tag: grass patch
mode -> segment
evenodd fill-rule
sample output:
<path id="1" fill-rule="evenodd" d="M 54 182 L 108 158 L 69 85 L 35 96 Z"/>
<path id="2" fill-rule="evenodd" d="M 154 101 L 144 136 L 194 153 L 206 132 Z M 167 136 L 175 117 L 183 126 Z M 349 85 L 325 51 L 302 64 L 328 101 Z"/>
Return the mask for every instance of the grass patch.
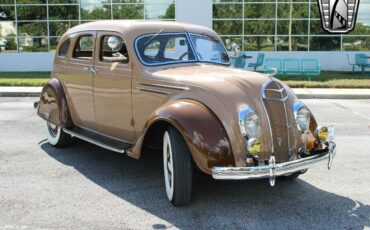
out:
<path id="1" fill-rule="evenodd" d="M 49 79 L 49 78 L 9 78 L 1 78 L 0 76 L 0 86 L 42 86 L 46 84 Z"/>
<path id="2" fill-rule="evenodd" d="M 0 72 L 0 79 L 9 79 L 25 79 L 40 78 L 38 79 L 45 78 L 49 78 L 51 73 L 52 72 Z"/>
<path id="3" fill-rule="evenodd" d="M 307 76 L 295 75 L 280 75 L 274 76 L 283 81 L 291 87 L 294 88 L 370 88 L 370 73 L 363 74 L 358 72 L 353 73 L 351 72 L 332 72 L 324 71 L 318 76 L 312 76 L 310 82 Z"/>
<path id="4" fill-rule="evenodd" d="M 370 73 L 363 74 L 358 72 L 354 73 L 350 72 L 331 72 L 323 71 L 320 76 L 313 76 L 311 81 L 308 81 L 308 76 L 280 75 L 274 76 L 283 81 L 293 88 L 370 88 Z M 0 72 L 0 86 L 43 86 L 48 80 L 50 76 L 51 72 Z"/>
<path id="5" fill-rule="evenodd" d="M 370 88 L 370 78 L 369 80 L 365 80 L 345 79 L 335 79 L 337 80 L 321 81 L 298 81 L 292 80 L 282 81 L 291 87 L 292 88 Z"/>

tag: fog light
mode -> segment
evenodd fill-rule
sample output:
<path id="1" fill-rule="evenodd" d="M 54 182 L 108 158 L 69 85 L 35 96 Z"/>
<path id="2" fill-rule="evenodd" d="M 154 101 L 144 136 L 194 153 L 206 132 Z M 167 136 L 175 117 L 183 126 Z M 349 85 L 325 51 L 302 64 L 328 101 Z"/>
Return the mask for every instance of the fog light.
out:
<path id="1" fill-rule="evenodd" d="M 248 140 L 247 145 L 247 149 L 248 153 L 254 156 L 258 155 L 260 153 L 261 145 L 260 141 L 259 140 L 255 138 L 252 138 Z"/>
<path id="2" fill-rule="evenodd" d="M 329 134 L 328 127 L 324 126 L 323 126 L 316 128 L 315 134 L 316 138 L 322 142 L 323 142 L 327 141 Z"/>

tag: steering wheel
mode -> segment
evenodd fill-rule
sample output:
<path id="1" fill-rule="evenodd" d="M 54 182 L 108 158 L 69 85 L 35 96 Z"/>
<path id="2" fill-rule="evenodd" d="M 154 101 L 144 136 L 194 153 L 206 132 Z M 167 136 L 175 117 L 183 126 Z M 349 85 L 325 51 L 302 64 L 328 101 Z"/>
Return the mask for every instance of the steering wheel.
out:
<path id="1" fill-rule="evenodd" d="M 183 58 L 187 55 L 192 53 L 189 51 L 187 51 L 183 53 L 179 58 L 179 60 L 183 60 Z"/>

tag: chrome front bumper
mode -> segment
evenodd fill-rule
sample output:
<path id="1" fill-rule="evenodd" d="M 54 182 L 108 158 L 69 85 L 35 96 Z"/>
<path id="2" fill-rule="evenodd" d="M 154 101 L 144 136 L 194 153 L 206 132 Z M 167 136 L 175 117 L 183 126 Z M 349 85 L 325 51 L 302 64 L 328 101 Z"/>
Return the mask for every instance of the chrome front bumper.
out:
<path id="1" fill-rule="evenodd" d="M 248 167 L 212 167 L 212 175 L 214 179 L 227 180 L 259 179 L 264 178 L 269 178 L 270 184 L 272 186 L 274 186 L 276 176 L 281 176 L 304 170 L 316 165 L 320 163 L 326 163 L 329 170 L 336 153 L 336 146 L 334 142 L 329 142 L 328 147 L 328 151 L 322 153 L 307 157 L 292 161 L 281 163 L 276 164 L 274 156 L 270 156 L 269 165 L 258 166 Z"/>

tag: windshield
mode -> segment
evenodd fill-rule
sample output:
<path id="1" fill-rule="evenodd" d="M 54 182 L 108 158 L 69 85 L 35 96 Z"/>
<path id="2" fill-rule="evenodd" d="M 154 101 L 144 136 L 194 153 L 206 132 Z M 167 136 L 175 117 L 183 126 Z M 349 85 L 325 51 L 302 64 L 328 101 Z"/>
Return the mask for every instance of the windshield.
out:
<path id="1" fill-rule="evenodd" d="M 208 62 L 228 65 L 230 62 L 228 55 L 223 45 L 218 40 L 205 35 L 191 34 L 189 36 L 185 33 L 179 33 L 165 34 L 158 33 L 156 34 L 145 35 L 138 38 L 135 43 L 137 54 L 140 60 L 146 65 L 154 66 L 155 65 L 194 62 Z M 192 43 L 188 42 L 190 37 Z"/>

